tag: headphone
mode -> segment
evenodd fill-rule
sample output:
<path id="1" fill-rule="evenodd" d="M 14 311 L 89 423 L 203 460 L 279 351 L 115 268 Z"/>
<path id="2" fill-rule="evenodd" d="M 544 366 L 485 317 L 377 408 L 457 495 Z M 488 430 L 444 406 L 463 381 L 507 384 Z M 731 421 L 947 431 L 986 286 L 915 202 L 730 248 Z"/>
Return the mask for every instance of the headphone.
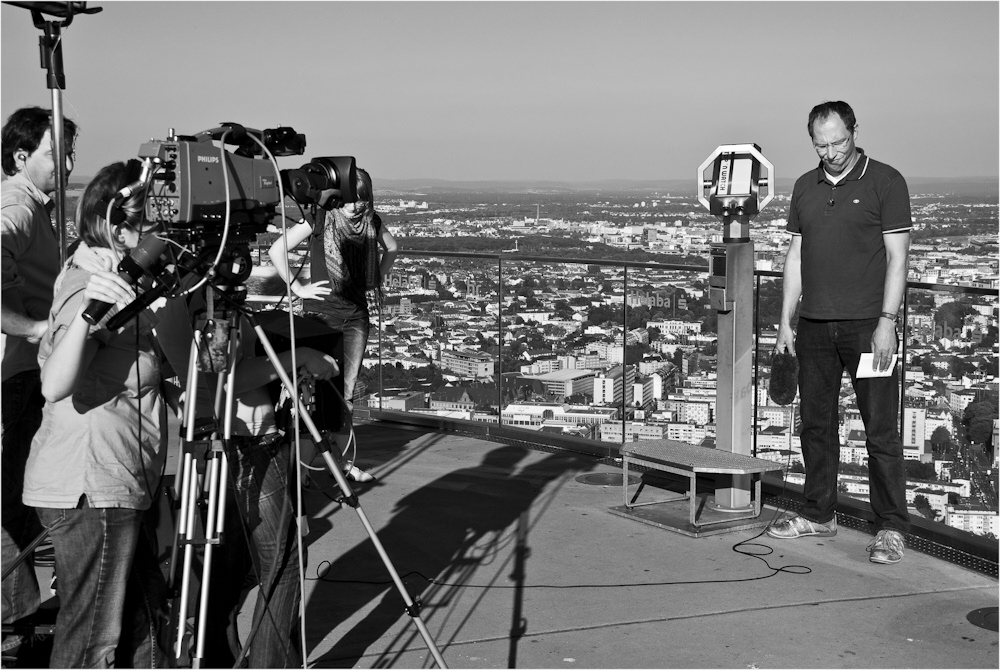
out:
<path id="1" fill-rule="evenodd" d="M 133 229 L 137 229 L 142 219 L 142 212 L 127 212 L 120 202 L 111 206 L 111 217 L 109 223 L 113 226 L 125 225 Z M 131 159 L 126 162 L 125 176 L 126 184 L 131 184 L 139 178 L 141 170 L 141 162 L 135 159 Z M 98 212 L 102 218 L 106 215 L 108 207 L 113 201 L 112 197 L 106 196 L 97 203 Z"/>

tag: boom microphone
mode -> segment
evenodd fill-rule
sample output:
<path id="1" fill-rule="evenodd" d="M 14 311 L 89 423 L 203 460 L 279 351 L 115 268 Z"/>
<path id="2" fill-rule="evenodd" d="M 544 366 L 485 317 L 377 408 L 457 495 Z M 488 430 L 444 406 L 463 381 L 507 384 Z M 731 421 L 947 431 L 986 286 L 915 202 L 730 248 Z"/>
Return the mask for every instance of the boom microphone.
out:
<path id="1" fill-rule="evenodd" d="M 792 403 L 796 397 L 798 386 L 799 365 L 795 354 L 774 352 L 772 356 L 771 367 L 771 378 L 768 391 L 770 397 L 776 404 L 784 406 Z"/>
<path id="2" fill-rule="evenodd" d="M 122 259 L 118 267 L 118 275 L 130 285 L 134 285 L 144 273 L 155 265 L 166 250 L 167 241 L 155 235 L 148 235 L 141 240 L 139 245 L 131 250 L 130 254 Z M 115 305 L 103 301 L 93 300 L 83 313 L 84 320 L 91 325 L 97 324 L 108 312 Z"/>

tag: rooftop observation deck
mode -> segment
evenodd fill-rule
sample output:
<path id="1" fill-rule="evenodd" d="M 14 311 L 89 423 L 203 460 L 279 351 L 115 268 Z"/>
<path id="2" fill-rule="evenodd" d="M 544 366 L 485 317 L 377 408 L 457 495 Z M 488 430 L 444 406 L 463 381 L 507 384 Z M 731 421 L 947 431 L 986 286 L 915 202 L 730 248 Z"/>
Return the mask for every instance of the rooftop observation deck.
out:
<path id="1" fill-rule="evenodd" d="M 568 449 L 455 431 L 455 425 L 431 429 L 398 423 L 386 412 L 380 420 L 358 421 L 359 463 L 378 477 L 376 483 L 355 485 L 361 505 L 411 594 L 422 602 L 421 615 L 449 667 L 610 668 L 996 668 L 999 660 L 995 608 L 990 631 L 969 622 L 972 611 L 998 606 L 996 577 L 933 556 L 933 544 L 912 535 L 903 562 L 894 566 L 871 564 L 865 550 L 872 533 L 847 508 L 837 537 L 778 541 L 747 531 L 694 538 L 610 514 L 609 508 L 622 503 L 621 470 L 612 461 Z M 305 592 L 308 656 L 310 667 L 432 667 L 434 663 L 354 511 L 332 501 L 333 481 L 321 472 L 305 499 L 311 519 Z M 794 505 L 794 497 L 768 486 L 762 519 L 779 513 L 774 504 Z M 588 484 L 586 475 L 610 475 Z"/>
<path id="2" fill-rule="evenodd" d="M 872 536 L 869 504 L 843 494 L 838 505 L 839 535 L 778 542 L 753 530 L 692 537 L 610 513 L 610 508 L 622 505 L 620 445 L 519 429 L 501 422 L 485 423 L 376 408 L 355 410 L 360 464 L 378 477 L 376 484 L 357 484 L 360 502 L 412 596 L 420 596 L 422 618 L 450 667 L 615 668 L 832 668 L 996 668 L 997 664 L 997 542 L 915 516 L 904 560 L 894 567 L 869 563 L 866 547 Z M 333 482 L 322 472 L 305 499 L 312 522 L 305 590 L 308 662 L 313 667 L 432 667 L 433 661 L 354 512 L 332 501 Z M 668 287 L 670 273 L 699 274 L 708 268 L 581 260 L 406 252 L 404 256 L 460 263 L 496 282 L 495 302 L 482 311 L 494 316 L 502 355 L 513 314 L 504 305 L 512 283 L 541 267 L 613 266 L 622 294 L 645 281 L 657 288 Z M 930 343 L 936 333 L 912 314 L 919 303 L 992 301 L 994 319 L 997 290 L 910 282 L 904 305 L 902 359 L 918 340 Z M 763 521 L 800 505 L 800 488 L 765 475 Z M 639 473 L 648 484 L 683 491 L 683 481 L 651 472 Z M 767 360 L 760 343 L 762 323 L 755 326 L 755 359 Z M 781 280 L 777 272 L 756 272 L 758 302 L 761 280 Z M 379 351 L 395 338 L 378 323 Z M 712 493 L 713 481 L 699 479 L 699 493 Z M 904 369 L 903 390 L 912 383 Z M 620 326 L 627 331 L 627 307 Z"/>
<path id="3" fill-rule="evenodd" d="M 414 412 L 356 407 L 357 463 L 378 477 L 375 483 L 354 485 L 363 509 L 410 594 L 421 603 L 421 617 L 447 664 L 454 668 L 998 668 L 998 543 L 915 516 L 903 561 L 893 567 L 869 563 L 866 547 L 872 536 L 869 504 L 844 494 L 839 498 L 837 537 L 774 541 L 757 529 L 693 537 L 611 513 L 623 500 L 620 444 L 527 430 L 497 422 L 476 422 Z M 319 472 L 303 495 L 310 522 L 304 595 L 308 667 L 420 668 L 435 664 L 354 510 L 335 501 L 336 487 L 327 473 Z M 801 488 L 766 474 L 761 522 L 799 506 Z M 908 302 L 942 294 L 970 304 L 982 296 L 996 304 L 997 290 L 909 283 Z M 508 320 L 501 308 L 506 278 L 524 275 L 523 259 L 495 259 L 500 290 L 494 311 L 502 349 Z M 930 343 L 932 324 L 911 319 L 904 304 L 903 358 L 917 339 Z M 641 271 L 661 267 L 688 274 L 705 269 L 619 263 L 625 295 Z M 646 485 L 683 491 L 683 479 L 639 471 Z M 253 592 L 240 619 L 243 635 L 250 629 Z M 699 495 L 712 494 L 714 481 L 698 477 Z M 540 263 L 574 263 L 570 260 L 533 259 Z M 468 262 L 470 255 L 439 255 Z M 379 323 L 377 338 L 390 338 Z M 668 286 L 662 275 L 653 286 Z"/>

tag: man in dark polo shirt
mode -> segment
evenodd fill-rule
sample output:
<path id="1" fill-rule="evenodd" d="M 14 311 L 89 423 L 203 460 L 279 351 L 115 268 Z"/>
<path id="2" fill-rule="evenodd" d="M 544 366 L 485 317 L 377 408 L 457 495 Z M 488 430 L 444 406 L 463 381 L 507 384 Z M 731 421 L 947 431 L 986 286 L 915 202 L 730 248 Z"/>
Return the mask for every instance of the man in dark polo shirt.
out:
<path id="1" fill-rule="evenodd" d="M 805 503 L 799 514 L 768 527 L 769 536 L 781 539 L 835 535 L 839 453 L 838 406 L 843 370 L 849 371 L 866 431 L 871 503 L 878 533 L 867 548 L 872 562 L 892 565 L 902 559 L 905 533 L 909 531 L 902 444 L 898 430 L 899 377 L 897 365 L 888 376 L 858 376 L 862 352 L 874 355 L 868 371 L 889 371 L 898 348 L 896 322 L 906 285 L 911 216 L 906 180 L 893 168 L 870 158 L 854 144 L 858 133 L 855 115 L 849 104 L 839 101 L 820 104 L 809 113 L 808 129 L 821 164 L 798 179 L 793 190 L 787 229 L 792 235 L 784 266 L 783 306 L 775 351 L 796 353 L 798 359 L 802 425 L 801 444 L 806 470 Z M 797 306 L 799 311 L 797 334 L 791 328 Z"/>
<path id="2" fill-rule="evenodd" d="M 57 186 L 51 131 L 51 112 L 38 107 L 26 107 L 13 112 L 2 129 L 2 169 L 9 177 L 0 185 L 2 233 L 2 303 L 0 307 L 2 342 L 2 561 L 5 568 L 42 529 L 33 509 L 25 506 L 21 500 L 25 467 L 33 436 L 40 425 L 44 400 L 41 393 L 37 358 L 39 342 L 46 332 L 53 295 L 53 286 L 60 269 L 58 239 L 50 216 L 53 205 L 51 197 Z M 30 557 L 2 581 L 2 622 L 7 625 L 38 610 L 40 596 Z M 72 171 L 76 124 L 65 118 L 66 175 Z M 21 643 L 21 637 L 16 635 L 2 641 L 5 658 Z"/>

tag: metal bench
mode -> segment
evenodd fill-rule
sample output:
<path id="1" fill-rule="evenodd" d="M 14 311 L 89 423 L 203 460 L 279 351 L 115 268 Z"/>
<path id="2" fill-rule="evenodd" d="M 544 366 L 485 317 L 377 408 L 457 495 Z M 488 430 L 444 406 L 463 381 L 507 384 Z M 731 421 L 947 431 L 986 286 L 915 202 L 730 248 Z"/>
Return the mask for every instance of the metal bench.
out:
<path id="1" fill-rule="evenodd" d="M 761 476 L 763 472 L 781 470 L 781 465 L 771 461 L 715 449 L 697 446 L 673 440 L 636 441 L 623 446 L 620 451 L 623 461 L 623 485 L 625 508 L 631 509 L 636 507 L 690 499 L 690 525 L 699 527 L 741 519 L 756 518 L 761 513 Z M 723 519 L 703 521 L 699 520 L 697 512 L 696 477 L 701 474 L 750 475 L 754 481 L 753 504 L 752 512 L 727 513 Z M 646 483 L 640 483 L 631 501 L 629 494 L 629 465 L 639 466 L 687 477 L 689 482 L 687 494 L 669 498 L 639 503 L 635 502 Z"/>

